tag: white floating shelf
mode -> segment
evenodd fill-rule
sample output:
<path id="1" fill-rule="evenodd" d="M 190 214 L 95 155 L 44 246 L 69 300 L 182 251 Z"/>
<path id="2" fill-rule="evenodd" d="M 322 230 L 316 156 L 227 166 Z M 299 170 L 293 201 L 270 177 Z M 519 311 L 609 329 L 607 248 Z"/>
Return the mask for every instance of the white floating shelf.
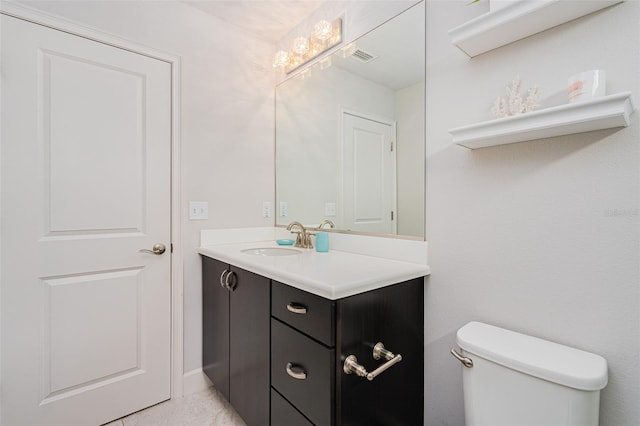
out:
<path id="1" fill-rule="evenodd" d="M 591 0 L 587 1 L 557 0 L 520 0 L 494 11 L 487 13 L 450 30 L 451 43 L 456 45 L 471 57 L 479 55 L 483 53 L 578 18 L 623 1 L 624 0 Z"/>
<path id="2" fill-rule="evenodd" d="M 621 127 L 627 127 L 630 123 L 630 116 L 635 109 L 630 91 L 587 101 L 572 103 L 523 114 L 455 128 L 449 130 L 454 143 L 472 149 L 553 137 L 598 130 Z"/>

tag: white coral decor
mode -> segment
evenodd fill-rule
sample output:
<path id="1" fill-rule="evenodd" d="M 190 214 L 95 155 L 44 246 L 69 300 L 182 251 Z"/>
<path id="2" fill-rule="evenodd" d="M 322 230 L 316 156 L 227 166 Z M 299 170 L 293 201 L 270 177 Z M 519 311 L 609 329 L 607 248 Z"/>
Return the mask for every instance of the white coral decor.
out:
<path id="1" fill-rule="evenodd" d="M 526 113 L 534 110 L 539 106 L 538 102 L 539 96 L 539 89 L 534 86 L 527 91 L 527 96 L 524 101 L 520 93 L 521 81 L 519 77 L 516 77 L 512 82 L 511 87 L 506 87 L 506 98 L 497 97 L 492 108 L 492 113 L 499 118 Z"/>

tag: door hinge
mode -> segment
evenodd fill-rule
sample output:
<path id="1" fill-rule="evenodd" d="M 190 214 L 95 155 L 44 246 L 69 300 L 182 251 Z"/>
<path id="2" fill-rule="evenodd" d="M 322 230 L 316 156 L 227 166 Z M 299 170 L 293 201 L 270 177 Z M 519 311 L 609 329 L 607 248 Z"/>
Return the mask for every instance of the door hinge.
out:
<path id="1" fill-rule="evenodd" d="M 391 152 L 395 151 L 394 150 L 394 143 L 392 140 L 390 147 Z"/>
<path id="2" fill-rule="evenodd" d="M 391 218 L 391 221 L 395 220 L 394 219 L 394 211 L 391 211 L 391 216 L 390 214 Z"/>
<path id="3" fill-rule="evenodd" d="M 173 253 L 174 249 L 173 248 L 173 243 L 170 243 L 170 253 Z"/>

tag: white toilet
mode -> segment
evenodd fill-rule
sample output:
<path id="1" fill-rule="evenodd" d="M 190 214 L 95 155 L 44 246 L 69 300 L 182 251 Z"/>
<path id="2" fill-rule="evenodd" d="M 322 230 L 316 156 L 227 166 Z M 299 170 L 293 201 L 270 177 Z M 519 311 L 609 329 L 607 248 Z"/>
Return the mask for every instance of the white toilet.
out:
<path id="1" fill-rule="evenodd" d="M 528 425 L 534 426 L 569 425 L 581 426 L 598 425 L 600 390 L 607 385 L 607 362 L 601 356 L 522 334 L 478 322 L 470 322 L 457 331 L 457 344 L 462 350 L 461 355 L 452 348 L 451 353 L 463 363 L 463 384 L 466 425 L 505 426 Z"/>

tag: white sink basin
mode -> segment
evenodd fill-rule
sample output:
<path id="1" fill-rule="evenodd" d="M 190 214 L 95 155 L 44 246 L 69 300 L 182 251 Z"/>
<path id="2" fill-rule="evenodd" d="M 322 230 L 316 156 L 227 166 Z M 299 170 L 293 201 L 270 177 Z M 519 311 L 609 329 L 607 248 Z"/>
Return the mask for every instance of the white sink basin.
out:
<path id="1" fill-rule="evenodd" d="M 290 248 L 272 247 L 266 248 L 254 248 L 244 249 L 240 252 L 251 255 L 266 256 L 283 256 L 296 255 L 302 253 L 300 250 Z"/>

